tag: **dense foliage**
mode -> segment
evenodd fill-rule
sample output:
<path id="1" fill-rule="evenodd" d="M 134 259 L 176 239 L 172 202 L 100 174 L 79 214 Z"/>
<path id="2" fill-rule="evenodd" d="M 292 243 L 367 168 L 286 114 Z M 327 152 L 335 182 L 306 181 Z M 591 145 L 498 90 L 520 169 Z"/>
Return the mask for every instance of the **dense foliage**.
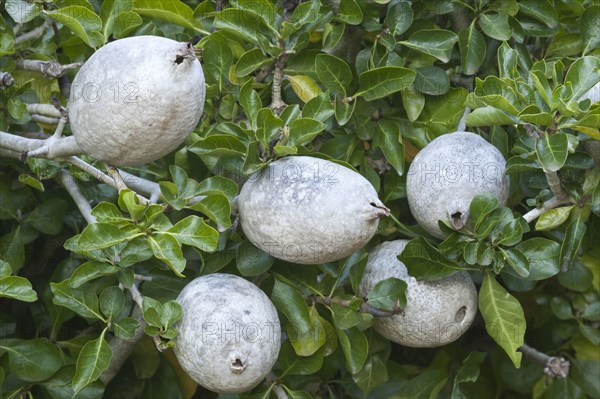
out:
<path id="1" fill-rule="evenodd" d="M 266 0 L 207 1 L 151 0 L 5 0 L 0 9 L 0 131 L 39 139 L 53 133 L 62 116 L 36 104 L 67 106 L 73 66 L 53 74 L 27 63 L 32 60 L 55 61 L 63 65 L 82 62 L 106 42 L 129 36 L 152 34 L 195 43 L 207 80 L 207 99 L 201 123 L 178 150 L 151 164 L 128 168 L 125 183 L 154 202 L 147 202 L 130 189 L 115 190 L 103 176 L 107 166 L 88 157 L 81 158 L 99 170 L 62 160 L 23 156 L 0 141 L 0 396 L 4 398 L 181 398 L 218 396 L 199 388 L 180 370 L 170 348 L 181 309 L 173 299 L 191 278 L 220 271 L 245 276 L 267 293 L 279 310 L 285 337 L 273 375 L 248 395 L 299 398 L 319 397 L 476 398 L 489 397 L 600 398 L 600 168 L 591 155 L 600 138 L 600 105 L 580 98 L 600 81 L 600 7 L 592 0 L 475 0 L 459 1 L 337 0 L 271 2 Z M 250 244 L 236 222 L 234 198 L 249 175 L 277 158 L 295 154 L 333 159 L 355 169 L 369 180 L 393 215 L 380 221 L 378 232 L 367 247 L 338 262 L 301 266 L 277 260 Z M 435 349 L 415 349 L 393 344 L 377 335 L 357 290 L 370 248 L 397 237 L 412 239 L 401 258 L 417 279 L 433 279 L 467 269 L 479 288 L 479 313 L 469 331 L 455 343 Z M 428 236 L 414 221 L 406 201 L 406 172 L 415 154 L 435 137 L 455 131 L 467 106 L 466 129 L 481 135 L 503 153 L 511 180 L 511 196 L 505 208 L 486 196 L 471 202 L 471 227 L 457 232 L 443 225 L 449 235 L 444 241 Z M 369 297 L 369 305 L 382 310 L 392 310 L 404 297 L 403 285 L 391 279 Z M 567 378 L 549 377 L 541 361 L 520 351 L 524 344 L 548 355 L 565 357 L 571 365 Z M 94 208 L 85 218 L 71 196 L 80 193 Z M 140 190 L 135 176 L 158 183 L 159 193 Z M 115 100 L 127 98 L 129 82 L 115 82 Z M 138 343 L 122 364 L 114 364 L 131 338 Z"/>

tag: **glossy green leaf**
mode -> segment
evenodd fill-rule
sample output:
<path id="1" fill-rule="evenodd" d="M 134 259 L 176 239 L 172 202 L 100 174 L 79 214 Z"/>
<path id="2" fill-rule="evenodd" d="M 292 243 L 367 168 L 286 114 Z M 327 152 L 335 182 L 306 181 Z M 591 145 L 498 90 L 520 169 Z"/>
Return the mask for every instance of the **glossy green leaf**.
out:
<path id="1" fill-rule="evenodd" d="M 123 339 L 129 339 L 133 338 L 137 330 L 140 326 L 138 321 L 130 317 L 127 317 L 112 323 L 113 330 L 116 336 Z"/>
<path id="2" fill-rule="evenodd" d="M 544 238 L 537 237 L 524 241 L 515 247 L 523 253 L 529 262 L 529 280 L 541 280 L 556 275 L 560 270 L 558 261 L 560 249 L 560 245 L 554 241 Z"/>
<path id="3" fill-rule="evenodd" d="M 324 348 L 319 350 L 311 356 L 298 356 L 289 341 L 283 341 L 279 355 L 278 362 L 282 369 L 281 376 L 292 375 L 310 375 L 318 372 L 322 367 L 324 355 Z"/>
<path id="4" fill-rule="evenodd" d="M 533 18 L 543 23 L 550 28 L 555 27 L 558 23 L 558 14 L 553 4 L 547 0 L 523 0 L 519 2 L 519 11 L 524 14 Z"/>
<path id="5" fill-rule="evenodd" d="M 308 308 L 302 294 L 295 288 L 283 282 L 276 278 L 271 297 L 271 299 L 279 311 L 283 313 L 290 322 L 297 332 L 305 332 L 311 330 L 311 321 Z"/>
<path id="6" fill-rule="evenodd" d="M 352 376 L 354 381 L 362 390 L 363 394 L 367 395 L 376 387 L 388 381 L 389 377 L 386 365 L 378 354 L 373 354 L 368 357 L 360 371 Z"/>
<path id="7" fill-rule="evenodd" d="M 353 374 L 358 373 L 364 365 L 368 355 L 368 341 L 365 335 L 356 327 L 344 330 L 337 328 L 338 337 L 346 362 L 347 369 Z"/>
<path id="8" fill-rule="evenodd" d="M 566 206 L 548 210 L 541 214 L 536 222 L 535 229 L 539 231 L 545 231 L 554 229 L 563 224 L 568 218 L 574 206 Z"/>
<path id="9" fill-rule="evenodd" d="M 16 23 L 26 23 L 36 18 L 41 12 L 43 8 L 42 8 L 41 4 L 34 3 L 30 3 L 24 0 L 6 0 L 4 7 L 8 14 Z"/>
<path id="10" fill-rule="evenodd" d="M 0 297 L 16 299 L 17 300 L 27 302 L 34 302 L 38 299 L 37 294 L 32 288 L 31 283 L 26 278 L 17 276 L 0 277 Z"/>
<path id="11" fill-rule="evenodd" d="M 398 389 L 390 399 L 429 399 L 438 397 L 440 391 L 447 381 L 447 377 L 445 373 L 439 370 L 430 368 L 422 372 L 409 380 Z"/>
<path id="12" fill-rule="evenodd" d="M 171 300 L 164 303 L 161 310 L 160 315 L 160 321 L 162 325 L 166 328 L 170 327 L 181 318 L 182 314 L 182 309 L 180 304 L 175 300 Z"/>
<path id="13" fill-rule="evenodd" d="M 407 2 L 398 2 L 388 9 L 388 13 L 386 17 L 386 23 L 392 35 L 398 36 L 405 32 L 411 25 L 413 21 L 414 14 L 412 10 L 411 5 Z"/>
<path id="14" fill-rule="evenodd" d="M 190 209 L 204 213 L 209 219 L 216 223 L 218 231 L 222 232 L 228 229 L 231 225 L 231 221 L 230 217 L 231 213 L 231 206 L 229 200 L 224 195 L 218 194 L 212 194 L 203 199 L 190 207 Z"/>
<path id="15" fill-rule="evenodd" d="M 235 65 L 234 72 L 236 76 L 241 77 L 245 76 L 251 73 L 260 68 L 268 63 L 273 61 L 272 57 L 267 57 L 260 49 L 256 48 L 252 48 L 244 53 L 239 59 Z"/>
<path id="16" fill-rule="evenodd" d="M 508 115 L 503 111 L 497 108 L 488 106 L 473 110 L 472 112 L 467 115 L 466 124 L 470 127 L 486 126 L 501 125 L 505 125 L 512 124 L 516 121 Z"/>
<path id="17" fill-rule="evenodd" d="M 406 68 L 396 67 L 379 67 L 363 72 L 359 77 L 359 91 L 353 96 L 362 96 L 366 101 L 370 101 L 388 96 L 409 86 L 415 79 L 416 75 L 415 71 Z"/>
<path id="18" fill-rule="evenodd" d="M 479 25 L 483 32 L 488 36 L 494 39 L 502 41 L 509 40 L 512 35 L 512 30 L 509 24 L 508 15 L 504 14 L 490 13 L 486 13 L 480 16 Z"/>
<path id="19" fill-rule="evenodd" d="M 529 266 L 526 256 L 517 249 L 513 248 L 505 249 L 500 247 L 500 251 L 504 257 L 505 261 L 514 271 L 519 277 L 526 278 L 529 276 Z"/>
<path id="20" fill-rule="evenodd" d="M 570 270 L 573 266 L 573 264 L 578 254 L 587 230 L 587 227 L 581 213 L 567 226 L 565 233 L 565 237 L 561 246 L 560 255 L 560 264 L 562 270 Z"/>
<path id="21" fill-rule="evenodd" d="M 67 209 L 67 204 L 63 199 L 57 198 L 51 198 L 43 202 L 30 213 L 25 216 L 25 220 L 42 233 L 52 235 L 58 234 L 63 228 L 64 215 Z"/>
<path id="22" fill-rule="evenodd" d="M 484 319 L 487 332 L 504 350 L 512 361 L 515 367 L 519 368 L 521 363 L 522 353 L 517 351 L 523 344 L 526 324 L 523 310 L 518 300 L 512 296 L 497 282 L 492 274 L 488 272 L 484 274 L 483 282 L 479 294 L 479 308 Z"/>
<path id="23" fill-rule="evenodd" d="M 352 72 L 348 64 L 343 60 L 330 54 L 318 54 L 315 59 L 315 70 L 320 83 L 324 85 L 329 90 L 333 92 L 341 93 L 345 96 L 346 91 L 349 87 L 353 78 Z"/>
<path id="24" fill-rule="evenodd" d="M 150 17 L 160 19 L 173 24 L 185 27 L 189 29 L 200 31 L 199 26 L 194 18 L 192 9 L 186 4 L 179 0 L 133 0 L 134 10 L 141 15 Z"/>
<path id="25" fill-rule="evenodd" d="M 147 239 L 153 253 L 156 257 L 168 265 L 176 275 L 183 277 L 182 273 L 186 266 L 186 262 L 183 255 L 180 245 L 175 236 L 169 233 L 162 233 L 164 234 L 149 236 Z"/>
<path id="26" fill-rule="evenodd" d="M 125 303 L 125 297 L 122 290 L 117 286 L 110 286 L 103 289 L 100 294 L 99 298 L 100 308 L 103 314 L 107 317 L 112 318 L 117 315 L 123 310 Z"/>
<path id="27" fill-rule="evenodd" d="M 134 231 L 125 231 L 111 224 L 105 223 L 95 223 L 89 225 L 84 229 L 76 243 L 77 248 L 83 251 L 93 251 L 108 248 L 133 239 L 136 237 L 140 236 L 144 233 L 138 233 Z"/>
<path id="28" fill-rule="evenodd" d="M 290 81 L 292 88 L 296 94 L 302 101 L 306 103 L 314 98 L 319 95 L 321 91 L 317 83 L 310 77 L 306 75 L 297 75 L 293 76 L 287 76 L 287 79 Z"/>
<path id="29" fill-rule="evenodd" d="M 572 86 L 572 95 L 570 99 L 577 100 L 591 89 L 596 83 L 600 82 L 600 77 L 597 72 L 600 68 L 600 58 L 592 56 L 586 56 L 577 59 L 569 68 L 565 77 L 565 82 L 570 82 Z"/>
<path id="30" fill-rule="evenodd" d="M 483 195 L 476 195 L 472 200 L 470 204 L 469 213 L 469 217 L 473 223 L 476 229 L 480 226 L 484 220 L 498 205 L 498 201 L 496 197 L 492 195 L 485 194 Z"/>
<path id="31" fill-rule="evenodd" d="M 289 130 L 290 144 L 295 145 L 301 145 L 309 143 L 322 132 L 327 128 L 325 124 L 315 119 L 309 118 L 296 118 L 289 126 Z"/>
<path id="32" fill-rule="evenodd" d="M 443 62 L 448 62 L 450 59 L 452 50 L 454 46 L 458 41 L 458 36 L 453 32 L 441 29 L 434 30 L 421 30 L 414 33 L 410 36 L 408 40 L 399 42 L 401 44 L 405 46 L 432 56 Z"/>
<path id="33" fill-rule="evenodd" d="M 351 25 L 356 25 L 360 24 L 363 19 L 363 14 L 361 9 L 355 0 L 346 0 L 339 3 L 339 8 L 336 14 L 336 19 Z"/>
<path id="34" fill-rule="evenodd" d="M 265 47 L 266 42 L 266 38 L 274 37 L 278 38 L 279 34 L 276 30 L 268 25 L 264 18 L 252 10 L 235 8 L 227 8 L 217 14 L 214 23 L 214 27 L 219 28 L 240 36 L 258 46 Z M 262 49 L 267 51 L 266 47 Z"/>
<path id="35" fill-rule="evenodd" d="M 407 268 L 409 275 L 419 280 L 438 280 L 453 274 L 459 269 L 459 266 L 447 259 L 439 253 L 438 249 L 429 243 L 421 236 L 419 236 L 408 243 L 403 251 L 397 258 L 404 263 Z"/>
<path id="36" fill-rule="evenodd" d="M 394 122 L 390 120 L 383 120 L 377 123 L 379 130 L 375 135 L 373 139 L 373 147 L 381 149 L 386 159 L 401 177 L 404 171 L 404 156 L 405 150 L 400 133 L 400 127 Z"/>
<path id="37" fill-rule="evenodd" d="M 584 48 L 584 55 L 589 52 L 600 47 L 600 27 L 598 23 L 600 19 L 600 5 L 592 5 L 585 10 L 580 17 L 580 30 Z"/>
<path id="38" fill-rule="evenodd" d="M 471 352 L 463 361 L 455 376 L 454 381 L 451 398 L 454 399 L 464 399 L 468 397 L 461 389 L 461 384 L 467 382 L 476 382 L 480 375 L 480 368 L 486 356 L 486 352 Z"/>
<path id="39" fill-rule="evenodd" d="M 98 379 L 104 370 L 108 368 L 112 355 L 112 350 L 105 338 L 106 329 L 105 328 L 99 338 L 89 341 L 84 345 L 77 359 L 75 376 L 73 378 L 73 389 L 76 394 L 90 383 Z"/>
<path id="40" fill-rule="evenodd" d="M 463 70 L 463 74 L 472 75 L 476 73 L 483 62 L 486 51 L 486 42 L 484 37 L 477 29 L 473 22 L 469 27 L 460 31 L 458 35 L 459 39 L 459 48 L 461 55 L 461 62 Z"/>
<path id="41" fill-rule="evenodd" d="M 90 290 L 89 287 L 77 288 L 71 288 L 69 285 L 69 280 L 65 280 L 60 283 L 50 283 L 51 290 L 54 295 L 52 302 L 57 305 L 67 307 L 85 318 L 97 319 L 105 321 L 104 317 L 100 313 L 98 296 L 94 290 Z"/>
<path id="42" fill-rule="evenodd" d="M 238 138 L 230 135 L 222 135 L 218 134 L 216 135 L 212 135 L 199 140 L 192 145 L 189 150 L 199 155 L 207 155 L 221 157 L 239 157 L 247 152 L 247 146 Z"/>
<path id="43" fill-rule="evenodd" d="M 406 295 L 407 283 L 404 281 L 397 278 L 388 278 L 378 282 L 368 294 L 368 303 L 369 303 L 377 308 L 387 310 L 393 310 L 398 307 L 403 308 L 406 306 Z"/>
<path id="44" fill-rule="evenodd" d="M 59 23 L 63 24 L 88 45 L 94 48 L 100 47 L 104 43 L 106 39 L 100 32 L 102 28 L 102 19 L 91 10 L 85 7 L 78 5 L 69 6 L 50 11 L 45 11 L 46 14 Z"/>
<path id="45" fill-rule="evenodd" d="M 406 112 L 408 119 L 412 122 L 416 121 L 419 117 L 425 105 L 425 96 L 414 88 L 414 86 L 410 86 L 402 90 L 402 103 L 403 107 Z"/>
<path id="46" fill-rule="evenodd" d="M 322 325 L 316 308 L 313 306 L 309 309 L 309 313 L 310 328 L 307 330 L 300 330 L 296 328 L 291 323 L 286 325 L 286 331 L 289 339 L 297 355 L 302 356 L 310 356 L 316 353 L 326 342 L 326 334 L 323 326 Z"/>
<path id="47" fill-rule="evenodd" d="M 435 66 L 420 67 L 416 69 L 416 75 L 414 81 L 414 85 L 415 89 L 422 93 L 437 96 L 444 94 L 450 89 L 450 82 L 448 77 L 443 69 Z"/>
<path id="48" fill-rule="evenodd" d="M 562 168 L 566 161 L 568 153 L 568 143 L 567 134 L 562 133 L 552 135 L 548 134 L 541 135 L 543 136 L 536 140 L 536 153 L 538 160 L 542 165 L 545 171 L 550 172 L 556 172 Z"/>
<path id="49" fill-rule="evenodd" d="M 22 380 L 29 382 L 38 382 L 43 381 L 49 378 L 60 369 L 63 364 L 61 354 L 57 347 L 49 342 L 46 338 L 37 338 L 28 340 L 19 340 L 12 344 L 7 343 L 0 345 L 1 350 L 8 352 L 8 364 L 12 373 Z"/>
<path id="50" fill-rule="evenodd" d="M 218 232 L 213 228 L 207 225 L 202 218 L 192 215 L 180 220 L 166 232 L 171 235 L 181 244 L 192 246 L 206 252 L 213 252 L 217 247 L 219 236 Z"/>
<path id="51" fill-rule="evenodd" d="M 250 241 L 246 240 L 239 244 L 236 253 L 236 265 L 241 274 L 247 277 L 251 277 L 259 275 L 268 271 L 274 262 L 274 258 L 267 253 L 253 245 Z"/>
<path id="52" fill-rule="evenodd" d="M 204 44 L 203 55 L 203 71 L 207 76 L 208 82 L 215 82 L 219 92 L 223 92 L 224 87 L 228 85 L 228 73 L 233 61 L 233 54 L 228 45 L 227 38 L 221 33 L 211 34 Z"/>

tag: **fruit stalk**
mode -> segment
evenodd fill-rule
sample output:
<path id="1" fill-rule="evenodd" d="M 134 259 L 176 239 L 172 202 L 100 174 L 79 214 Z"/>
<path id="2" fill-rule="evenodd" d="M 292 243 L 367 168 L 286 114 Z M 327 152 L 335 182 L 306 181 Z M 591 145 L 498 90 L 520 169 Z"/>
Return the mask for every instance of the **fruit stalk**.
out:
<path id="1" fill-rule="evenodd" d="M 49 78 L 57 78 L 63 75 L 67 70 L 80 68 L 83 64 L 83 62 L 77 62 L 69 64 L 61 64 L 55 61 L 27 60 L 16 60 L 16 67 L 24 70 L 40 72 L 44 77 Z"/>
<path id="2" fill-rule="evenodd" d="M 544 365 L 544 373 L 549 376 L 555 378 L 566 378 L 569 373 L 570 364 L 569 361 L 562 357 L 556 357 L 547 355 L 525 344 L 519 349 L 519 350 L 532 359 L 541 364 Z"/>

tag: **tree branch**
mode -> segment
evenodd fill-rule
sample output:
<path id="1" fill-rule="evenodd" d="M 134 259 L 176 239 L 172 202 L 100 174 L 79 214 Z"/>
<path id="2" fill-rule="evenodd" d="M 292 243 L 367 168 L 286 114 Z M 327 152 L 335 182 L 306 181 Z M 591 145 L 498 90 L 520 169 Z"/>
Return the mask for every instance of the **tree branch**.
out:
<path id="1" fill-rule="evenodd" d="M 529 223 L 533 221 L 546 211 L 571 202 L 568 200 L 560 200 L 554 197 L 549 200 L 543 203 L 541 207 L 532 209 L 522 217 Z"/>
<path id="2" fill-rule="evenodd" d="M 390 311 L 377 308 L 371 305 L 367 302 L 363 301 L 359 307 L 359 311 L 363 313 L 368 313 L 376 317 L 388 317 L 399 314 L 403 314 L 403 310 L 398 306 L 393 310 Z M 352 301 L 348 299 L 344 299 L 336 297 L 332 297 L 310 296 L 310 300 L 315 303 L 320 303 L 326 305 L 336 304 L 346 308 L 351 308 Z"/>
<path id="3" fill-rule="evenodd" d="M 275 63 L 275 67 L 273 75 L 272 90 L 272 99 L 270 107 L 279 115 L 287 104 L 283 101 L 282 96 L 282 88 L 281 86 L 284 75 L 284 69 L 286 65 L 287 54 L 284 49 L 283 44 L 284 43 L 280 43 L 280 48 L 282 48 L 282 53 L 278 57 Z"/>
<path id="4" fill-rule="evenodd" d="M 568 193 L 563 188 L 559 177 L 557 172 L 551 172 L 544 170 L 545 175 L 550 189 L 555 196 L 559 201 L 568 201 L 569 197 Z"/>
<path id="5" fill-rule="evenodd" d="M 88 200 L 84 196 L 75 180 L 66 170 L 62 170 L 59 176 L 60 181 L 74 201 L 81 213 L 88 223 L 88 224 L 92 224 L 96 222 L 96 218 L 92 214 L 92 209 Z"/>
<path id="6" fill-rule="evenodd" d="M 28 41 L 37 39 L 42 36 L 47 28 L 51 26 L 51 21 L 47 20 L 40 26 L 35 28 L 28 32 L 16 37 L 14 40 L 14 45 L 17 46 L 22 43 Z"/>
<path id="7" fill-rule="evenodd" d="M 24 153 L 24 158 L 29 157 L 31 151 L 37 156 L 42 156 L 49 159 L 61 158 L 74 155 L 82 154 L 83 152 L 73 136 L 62 138 L 51 137 L 45 140 L 33 139 L 23 137 L 0 131 L 0 147 L 7 149 Z"/>
<path id="8" fill-rule="evenodd" d="M 13 86 L 15 82 L 14 78 L 10 73 L 2 71 L 0 71 L 0 89 L 2 89 L 8 87 Z"/>
<path id="9" fill-rule="evenodd" d="M 37 114 L 50 117 L 56 118 L 60 118 L 63 116 L 60 110 L 53 105 L 49 104 L 26 104 L 26 109 L 29 114 Z"/>
<path id="10" fill-rule="evenodd" d="M 568 376 L 570 367 L 570 362 L 562 357 L 551 357 L 525 344 L 518 349 L 532 359 L 544 366 L 544 373 L 553 378 L 565 378 Z"/>
<path id="11" fill-rule="evenodd" d="M 67 70 L 71 69 L 75 69 L 80 67 L 85 63 L 79 62 L 64 65 L 54 61 L 28 60 L 17 60 L 16 63 L 17 68 L 25 70 L 41 72 L 40 73 L 47 78 L 57 78 L 63 75 Z"/>

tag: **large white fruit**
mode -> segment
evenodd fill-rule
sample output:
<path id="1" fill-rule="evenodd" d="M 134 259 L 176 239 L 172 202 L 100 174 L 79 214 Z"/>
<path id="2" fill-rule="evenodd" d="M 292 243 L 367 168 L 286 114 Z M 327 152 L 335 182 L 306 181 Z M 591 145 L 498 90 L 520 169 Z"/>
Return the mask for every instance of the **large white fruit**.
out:
<path id="1" fill-rule="evenodd" d="M 369 293 L 379 281 L 394 277 L 403 280 L 407 283 L 407 304 L 403 313 L 389 317 L 376 318 L 374 327 L 379 334 L 392 341 L 408 347 L 437 347 L 453 342 L 461 336 L 470 326 L 476 314 L 477 308 L 477 293 L 473 282 L 467 272 L 460 272 L 443 279 L 432 281 L 419 281 L 408 275 L 405 265 L 397 259 L 407 245 L 407 239 L 382 243 L 371 251 L 359 289 L 359 294 L 364 297 L 368 297 Z"/>
<path id="2" fill-rule="evenodd" d="M 175 354 L 181 366 L 192 379 L 205 388 L 220 393 L 238 393 L 250 390 L 262 381 L 272 368 L 278 356 L 280 345 L 280 324 L 276 309 L 266 294 L 253 284 L 242 278 L 234 275 L 216 273 L 194 279 L 182 290 L 177 299 L 182 308 L 183 314 L 176 326 L 178 333 L 175 339 Z"/>
<path id="3" fill-rule="evenodd" d="M 147 163 L 156 160 L 177 148 L 193 130 L 198 123 L 203 111 L 206 90 L 203 72 L 192 45 L 157 36 L 138 36 L 117 40 L 107 44 L 92 55 L 80 70 L 73 81 L 68 109 L 71 128 L 78 144 L 85 153 L 97 159 L 113 165 L 131 165 Z"/>
<path id="4" fill-rule="evenodd" d="M 437 137 L 419 152 L 412 162 L 407 175 L 407 197 L 412 214 L 420 225 L 433 235 L 440 238 L 445 237 L 438 225 L 438 220 L 448 222 L 456 229 L 462 228 L 468 221 L 470 201 L 477 195 L 490 194 L 497 198 L 501 206 L 505 205 L 509 191 L 509 177 L 504 174 L 505 160 L 501 153 L 491 144 L 478 135 L 467 132 L 455 132 Z"/>
<path id="5" fill-rule="evenodd" d="M 264 251 L 279 259 L 302 264 L 312 264 L 336 261 L 363 247 L 375 234 L 380 217 L 388 215 L 389 211 L 378 198 L 376 191 L 364 177 L 348 168 L 326 160 L 305 156 L 290 156 L 273 162 L 252 176 L 244 185 L 238 198 L 238 204 L 241 226 L 249 240 Z"/>

